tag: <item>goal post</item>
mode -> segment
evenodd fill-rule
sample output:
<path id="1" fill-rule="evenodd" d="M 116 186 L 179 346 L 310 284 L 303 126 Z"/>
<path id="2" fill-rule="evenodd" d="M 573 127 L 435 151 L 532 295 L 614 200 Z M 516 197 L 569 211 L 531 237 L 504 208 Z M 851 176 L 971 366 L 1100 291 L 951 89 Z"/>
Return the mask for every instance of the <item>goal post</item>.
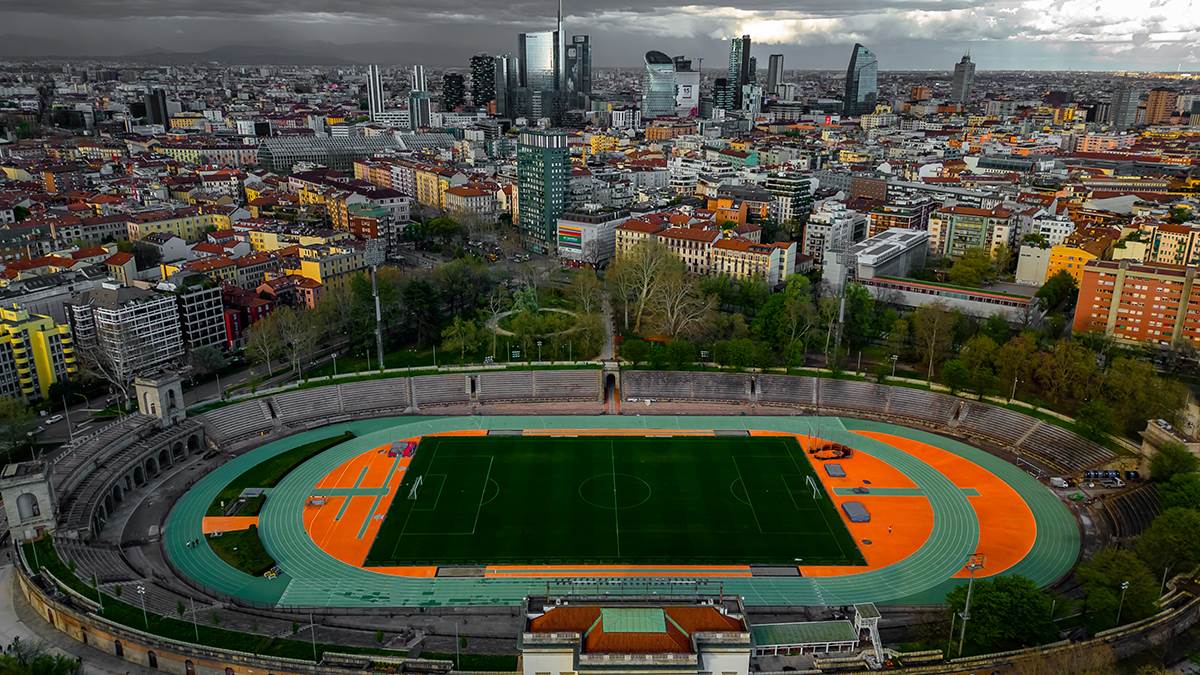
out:
<path id="1" fill-rule="evenodd" d="M 806 482 L 811 489 L 812 493 L 812 498 L 815 500 L 819 499 L 819 490 L 816 482 L 811 475 L 806 475 Z"/>
<path id="2" fill-rule="evenodd" d="M 409 492 L 408 497 L 409 500 L 416 500 L 418 497 L 419 488 L 420 488 L 423 482 L 423 475 L 417 476 L 412 485 Z"/>

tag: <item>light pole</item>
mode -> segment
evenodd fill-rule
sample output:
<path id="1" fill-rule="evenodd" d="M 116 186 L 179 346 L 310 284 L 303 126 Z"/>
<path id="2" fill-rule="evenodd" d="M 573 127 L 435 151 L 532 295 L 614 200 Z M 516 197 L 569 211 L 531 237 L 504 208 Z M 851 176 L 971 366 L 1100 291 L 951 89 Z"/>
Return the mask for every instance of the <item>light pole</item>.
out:
<path id="1" fill-rule="evenodd" d="M 976 553 L 970 558 L 965 566 L 969 573 L 969 577 L 968 590 L 963 611 L 961 617 L 960 641 L 958 649 L 958 657 L 962 656 L 964 646 L 966 625 L 970 617 L 970 604 L 972 596 L 974 574 L 978 570 L 984 568 L 984 555 Z"/>
<path id="2" fill-rule="evenodd" d="M 194 629 L 196 642 L 199 643 L 198 627 L 194 602 L 194 597 L 189 596 L 189 599 L 191 607 L 192 620 Z"/>
<path id="3" fill-rule="evenodd" d="M 1167 580 L 1167 576 L 1172 564 L 1168 562 L 1164 567 L 1161 584 L 1160 585 L 1160 598 L 1165 592 L 1165 584 Z"/>
<path id="4" fill-rule="evenodd" d="M 892 354 L 889 358 L 891 359 L 892 365 L 891 377 L 895 378 L 896 369 L 898 360 L 900 356 L 896 354 Z"/>
<path id="5" fill-rule="evenodd" d="M 145 628 L 148 630 L 148 617 L 145 604 L 146 587 L 140 584 L 135 588 L 141 600 L 141 605 L 142 605 Z"/>
<path id="6" fill-rule="evenodd" d="M 336 353 L 332 354 L 333 373 L 333 377 L 337 378 L 336 377 L 337 375 L 337 371 L 336 360 L 337 355 Z"/>
<path id="7" fill-rule="evenodd" d="M 536 343 L 538 348 L 538 353 L 539 357 L 538 361 L 541 362 L 542 360 L 542 349 L 543 341 L 539 339 Z"/>
<path id="8" fill-rule="evenodd" d="M 1121 595 L 1117 613 L 1115 626 L 1120 626 L 1120 617 L 1122 612 L 1124 599 L 1128 588 L 1131 582 L 1123 581 L 1120 586 L 1121 590 Z"/>
<path id="9" fill-rule="evenodd" d="M 69 411 L 66 394 L 63 395 L 64 413 L 64 418 L 68 431 L 69 437 L 69 441 L 73 442 L 74 438 L 72 424 L 69 415 Z"/>
<path id="10" fill-rule="evenodd" d="M 1010 404 L 1015 398 L 1016 390 L 1017 386 L 1020 381 L 1017 377 L 1014 377 L 1012 389 L 1009 400 Z"/>

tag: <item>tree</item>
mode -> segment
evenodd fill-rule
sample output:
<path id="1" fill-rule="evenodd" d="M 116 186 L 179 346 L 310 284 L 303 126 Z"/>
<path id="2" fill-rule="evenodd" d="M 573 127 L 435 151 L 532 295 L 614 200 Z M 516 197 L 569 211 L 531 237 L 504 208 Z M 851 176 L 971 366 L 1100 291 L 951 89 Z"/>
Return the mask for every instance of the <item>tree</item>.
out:
<path id="1" fill-rule="evenodd" d="M 585 314 L 591 314 L 599 311 L 602 299 L 603 285 L 592 271 L 580 270 L 573 274 L 567 290 L 567 294 L 574 304 L 576 310 Z"/>
<path id="2" fill-rule="evenodd" d="M 997 350 L 994 360 L 998 381 L 1006 391 L 1010 393 L 1013 384 L 1031 386 L 1033 382 L 1033 376 L 1035 365 L 1035 359 L 1039 352 L 1036 341 L 1031 335 L 1023 333 L 1013 337 L 1004 344 Z M 1014 388 L 1020 390 L 1019 386 Z"/>
<path id="3" fill-rule="evenodd" d="M 473 352 L 478 349 L 481 341 L 478 325 L 473 320 L 464 320 L 459 316 L 455 316 L 451 323 L 441 332 L 442 342 L 442 349 L 447 352 L 460 351 L 460 363 L 465 363 L 465 355 L 467 351 Z"/>
<path id="4" fill-rule="evenodd" d="M 310 357 L 313 349 L 320 338 L 320 331 L 309 312 L 292 310 L 288 306 L 275 311 L 274 315 L 278 323 L 279 330 L 282 337 L 285 349 L 297 377 L 303 377 L 303 366 Z"/>
<path id="5" fill-rule="evenodd" d="M 1089 350 L 1071 341 L 1062 340 L 1056 343 L 1051 351 L 1040 355 L 1035 376 L 1049 400 L 1057 405 L 1062 406 L 1072 401 L 1078 401 L 1087 398 L 1095 389 L 1099 377 L 1099 371 L 1094 354 Z"/>
<path id="6" fill-rule="evenodd" d="M 995 374 L 993 368 L 993 363 L 998 347 L 992 338 L 983 334 L 977 334 L 966 341 L 960 350 L 959 359 L 967 373 L 967 379 L 972 389 L 981 396 L 995 387 Z"/>
<path id="7" fill-rule="evenodd" d="M 500 315 L 504 313 L 510 305 L 510 299 L 505 288 L 501 286 L 497 286 L 489 295 L 487 299 L 486 309 L 489 317 L 489 326 L 493 326 L 492 335 L 492 355 L 494 359 L 497 351 L 498 332 L 494 328 L 498 326 Z"/>
<path id="8" fill-rule="evenodd" d="M 634 246 L 630 251 L 618 258 L 615 264 L 611 266 L 606 278 L 611 280 L 616 298 L 621 303 L 624 310 L 624 324 L 627 331 L 630 327 L 630 304 L 633 309 L 633 331 L 640 334 L 642 318 L 658 286 L 660 276 L 665 267 L 671 262 L 676 262 L 666 247 L 657 242 L 643 241 Z"/>
<path id="9" fill-rule="evenodd" d="M 250 325 L 246 346 L 246 351 L 250 354 L 253 361 L 260 364 L 265 364 L 268 368 L 268 376 L 273 378 L 273 362 L 281 356 L 284 350 L 284 341 L 279 329 L 279 321 L 271 314 Z"/>
<path id="10" fill-rule="evenodd" d="M 942 382 L 949 387 L 952 393 L 956 393 L 964 389 L 971 380 L 971 376 L 970 372 L 961 359 L 949 359 L 943 365 L 941 371 Z"/>
<path id="11" fill-rule="evenodd" d="M 1117 671 L 1117 660 L 1112 648 L 1105 644 L 1089 643 L 1072 643 L 1049 652 L 1041 653 L 1013 661 L 1012 672 L 1018 675 L 1109 675 Z"/>
<path id="12" fill-rule="evenodd" d="M 998 345 L 1001 345 L 1008 341 L 1011 336 L 1012 330 L 1007 321 L 1001 314 L 993 314 L 986 319 L 980 328 L 980 333 L 989 337 Z"/>
<path id="13" fill-rule="evenodd" d="M 1200 509 L 1200 473 L 1192 472 L 1177 473 L 1164 483 L 1158 485 L 1158 493 L 1164 507 L 1168 509 L 1175 507 L 1194 509 Z"/>
<path id="14" fill-rule="evenodd" d="M 911 343 L 910 324 L 908 320 L 903 318 L 898 318 L 892 324 L 888 334 L 886 345 L 889 352 L 889 357 L 894 355 L 903 361 L 910 353 L 911 349 Z"/>
<path id="15" fill-rule="evenodd" d="M 1095 440 L 1100 440 L 1114 429 L 1115 424 L 1113 411 L 1108 404 L 1100 400 L 1090 400 L 1081 404 L 1075 418 L 1076 424 L 1084 435 Z"/>
<path id="16" fill-rule="evenodd" d="M 1167 441 L 1157 448 L 1156 452 L 1150 459 L 1149 465 L 1151 476 L 1155 481 L 1162 483 L 1169 482 L 1175 475 L 1196 472 L 1200 465 L 1200 460 L 1181 443 L 1174 441 Z"/>
<path id="17" fill-rule="evenodd" d="M 207 345 L 192 350 L 189 356 L 189 363 L 195 372 L 202 376 L 218 372 L 227 366 L 229 361 L 223 350 L 215 345 Z"/>
<path id="18" fill-rule="evenodd" d="M 634 365 L 648 361 L 650 357 L 650 352 L 652 348 L 651 344 L 643 340 L 637 339 L 627 339 L 621 345 L 620 354 L 622 358 L 630 362 Z"/>
<path id="19" fill-rule="evenodd" d="M 665 360 L 674 368 L 681 368 L 692 365 L 697 359 L 698 355 L 698 350 L 694 344 L 685 340 L 674 340 L 663 347 L 662 349 Z"/>
<path id="20" fill-rule="evenodd" d="M 927 381 L 932 381 L 935 364 L 939 362 L 952 344 L 954 326 L 957 321 L 957 313 L 950 310 L 940 301 L 919 308 L 912 314 L 912 324 L 914 340 L 919 357 L 927 365 Z"/>
<path id="21" fill-rule="evenodd" d="M 1122 356 L 1112 360 L 1108 370 L 1104 375 L 1099 390 L 1113 412 L 1114 427 L 1127 434 L 1133 434 L 1144 428 L 1147 420 L 1160 418 L 1175 422 L 1179 410 L 1183 408 L 1187 395 L 1184 385 L 1176 381 L 1160 377 L 1149 362 Z"/>
<path id="22" fill-rule="evenodd" d="M 27 433 L 33 428 L 35 418 L 33 412 L 24 401 L 16 398 L 5 397 L 0 399 L 0 443 L 3 443 L 3 449 L 5 453 L 11 453 L 15 450 L 25 446 L 28 441 Z"/>
<path id="23" fill-rule="evenodd" d="M 1168 569 L 1190 569 L 1200 562 L 1200 539 L 1195 534 L 1200 531 L 1200 512 L 1192 509 L 1175 507 L 1167 509 L 1157 516 L 1146 530 L 1137 538 L 1134 547 L 1137 554 L 1149 569 L 1157 575 Z"/>
<path id="24" fill-rule="evenodd" d="M 658 332 L 671 339 L 690 335 L 692 330 L 702 323 L 716 307 L 716 296 L 701 294 L 693 278 L 679 265 L 666 265 L 658 281 L 650 306 Z"/>
<path id="25" fill-rule="evenodd" d="M 843 329 L 843 334 L 851 347 L 860 348 L 873 340 L 876 334 L 875 323 L 875 299 L 865 287 L 856 283 L 848 283 L 844 289 L 845 301 L 845 316 Z"/>
<path id="26" fill-rule="evenodd" d="M 1057 636 L 1057 630 L 1051 618 L 1052 598 L 1030 579 L 1017 575 L 1006 576 L 974 581 L 971 598 L 970 619 L 965 635 L 964 652 L 974 654 L 1017 649 L 1053 641 Z M 946 604 L 956 613 L 963 611 L 967 592 L 966 585 L 959 585 L 946 596 Z"/>
<path id="27" fill-rule="evenodd" d="M 0 655 L 0 673 L 7 675 L 73 675 L 82 672 L 82 661 L 65 654 L 50 654 L 43 643 L 31 640 L 15 639 L 11 651 Z"/>
<path id="28" fill-rule="evenodd" d="M 1037 292 L 1035 296 L 1042 300 L 1044 307 L 1049 310 L 1054 310 L 1073 303 L 1078 292 L 1078 288 L 1074 278 L 1065 270 L 1061 270 L 1049 278 Z"/>
<path id="29" fill-rule="evenodd" d="M 958 285 L 976 287 L 994 278 L 993 260 L 986 248 L 976 247 L 967 250 L 954 262 L 949 271 L 948 277 L 951 282 Z"/>
<path id="30" fill-rule="evenodd" d="M 1120 621 L 1126 623 L 1150 616 L 1155 611 L 1158 594 L 1158 582 L 1140 559 L 1130 551 L 1110 548 L 1101 551 L 1079 565 L 1076 574 L 1083 587 L 1086 623 L 1093 632 L 1115 627 L 1118 623 L 1118 610 L 1120 613 Z M 1123 592 L 1122 585 L 1127 583 L 1128 587 Z"/>

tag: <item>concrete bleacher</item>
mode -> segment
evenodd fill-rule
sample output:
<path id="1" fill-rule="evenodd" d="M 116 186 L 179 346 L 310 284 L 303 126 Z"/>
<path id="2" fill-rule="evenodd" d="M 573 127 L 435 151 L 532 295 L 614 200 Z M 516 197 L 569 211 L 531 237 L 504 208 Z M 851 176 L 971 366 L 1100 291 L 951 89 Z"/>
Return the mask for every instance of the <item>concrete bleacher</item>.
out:
<path id="1" fill-rule="evenodd" d="M 70 492 L 86 477 L 91 467 L 120 452 L 136 442 L 156 422 L 155 418 L 136 413 L 118 423 L 108 426 L 98 434 L 76 445 L 69 447 L 52 458 L 52 481 L 60 495 Z"/>
<path id="2" fill-rule="evenodd" d="M 497 371 L 481 373 L 476 376 L 477 386 L 477 398 L 482 402 L 515 401 L 534 400 L 534 376 L 532 371 Z"/>
<path id="3" fill-rule="evenodd" d="M 333 417 L 341 414 L 341 400 L 336 387 L 320 387 L 322 388 L 303 389 L 282 393 L 271 397 L 271 402 L 280 420 L 287 424 L 309 420 Z"/>
<path id="4" fill-rule="evenodd" d="M 273 421 L 266 403 L 260 400 L 247 400 L 204 413 L 198 418 L 205 424 L 209 435 L 218 441 L 231 441 L 268 431 L 273 427 Z"/>
<path id="5" fill-rule="evenodd" d="M 459 373 L 449 375 L 435 375 L 419 376 L 412 378 L 413 395 L 413 406 L 438 405 L 468 404 L 470 400 L 467 387 L 467 376 Z"/>
<path id="6" fill-rule="evenodd" d="M 934 392 L 893 385 L 890 389 L 888 413 L 922 420 L 937 425 L 949 424 L 959 407 L 965 403 L 962 399 Z"/>
<path id="7" fill-rule="evenodd" d="M 533 397 L 538 400 L 552 401 L 557 400 L 599 400 L 601 396 L 601 370 L 549 370 L 547 371 L 533 371 Z"/>
<path id="8" fill-rule="evenodd" d="M 814 397 L 815 393 L 816 379 L 809 377 L 774 375 L 764 374 L 757 377 L 758 401 L 765 404 L 773 404 L 794 405 L 810 407 L 815 404 Z"/>
<path id="9" fill-rule="evenodd" d="M 75 563 L 75 575 L 86 583 L 96 580 L 101 584 L 114 582 L 131 581 L 138 578 L 137 572 L 130 567 L 117 550 L 93 544 L 86 544 L 68 539 L 56 539 L 55 544 L 60 558 L 66 564 Z"/>
<path id="10" fill-rule="evenodd" d="M 1022 438 L 1037 424 L 1038 420 L 1018 412 L 995 406 L 968 402 L 959 418 L 959 428 L 971 433 L 995 440 L 1004 444 L 1012 443 Z"/>
<path id="11" fill-rule="evenodd" d="M 1069 472 L 1074 473 L 1110 462 L 1116 457 L 1115 453 L 1100 445 L 1062 428 L 1048 423 L 1041 423 L 1018 445 L 1021 449 L 1036 454 L 1049 460 Z"/>
<path id="12" fill-rule="evenodd" d="M 721 402 L 744 402 L 751 399 L 751 377 L 745 374 L 725 373 L 675 373 L 651 371 L 630 371 L 622 375 L 623 395 L 629 398 L 644 398 L 660 400 L 687 400 Z"/>
<path id="13" fill-rule="evenodd" d="M 380 410 L 394 412 L 401 412 L 409 406 L 408 380 L 404 378 L 392 378 L 380 380 L 371 380 L 348 383 L 339 385 L 343 412 L 354 413 Z"/>
<path id="14" fill-rule="evenodd" d="M 820 379 L 818 383 L 818 401 L 821 408 L 884 414 L 887 404 L 889 387 L 863 381 L 832 379 Z"/>
<path id="15" fill-rule="evenodd" d="M 1137 536 L 1147 527 L 1162 510 L 1162 505 L 1154 485 L 1149 483 L 1102 501 L 1102 505 L 1112 524 L 1113 536 L 1119 539 L 1125 539 Z"/>

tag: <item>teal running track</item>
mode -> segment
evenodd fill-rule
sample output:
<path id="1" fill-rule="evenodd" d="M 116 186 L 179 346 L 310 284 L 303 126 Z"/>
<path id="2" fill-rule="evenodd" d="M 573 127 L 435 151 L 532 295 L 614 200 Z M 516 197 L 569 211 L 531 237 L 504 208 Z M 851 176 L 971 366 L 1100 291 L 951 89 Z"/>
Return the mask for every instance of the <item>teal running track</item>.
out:
<path id="1" fill-rule="evenodd" d="M 968 498 L 976 494 L 970 487 L 958 486 L 932 466 L 902 450 L 854 431 L 882 432 L 939 447 L 984 468 L 1013 488 L 1028 506 L 1038 529 L 1031 551 L 1005 574 L 1023 574 L 1040 585 L 1052 584 L 1070 570 L 1079 555 L 1080 535 L 1074 516 L 1051 491 L 1017 467 L 979 449 L 939 435 L 893 424 L 836 417 L 616 416 L 473 416 L 469 417 L 391 417 L 338 424 L 303 432 L 268 444 L 233 459 L 205 476 L 177 501 L 168 517 L 162 541 L 176 570 L 214 594 L 232 596 L 245 603 L 271 607 L 368 607 L 514 604 L 529 595 L 546 591 L 544 578 L 417 578 L 388 575 L 349 565 L 330 556 L 314 543 L 303 526 L 304 505 L 323 476 L 360 454 L 402 438 L 467 429 L 551 429 L 760 430 L 814 435 L 852 447 L 887 463 L 907 476 L 916 487 L 894 493 L 926 496 L 933 510 L 933 529 L 923 545 L 905 559 L 881 568 L 843 576 L 819 577 L 715 577 L 727 593 L 742 595 L 747 605 L 841 605 L 863 602 L 909 604 L 941 602 L 949 590 L 966 581 L 954 578 L 979 543 L 979 523 Z M 203 538 L 202 521 L 209 504 L 221 489 L 250 466 L 304 443 L 350 430 L 357 436 L 328 450 L 292 470 L 272 491 L 260 515 L 259 531 L 265 547 L 284 571 L 275 579 L 253 577 L 228 566 L 208 546 L 186 547 L 189 541 Z M 668 593 L 679 587 L 665 580 L 638 580 L 635 591 Z M 622 592 L 623 586 L 613 584 L 611 593 Z"/>

